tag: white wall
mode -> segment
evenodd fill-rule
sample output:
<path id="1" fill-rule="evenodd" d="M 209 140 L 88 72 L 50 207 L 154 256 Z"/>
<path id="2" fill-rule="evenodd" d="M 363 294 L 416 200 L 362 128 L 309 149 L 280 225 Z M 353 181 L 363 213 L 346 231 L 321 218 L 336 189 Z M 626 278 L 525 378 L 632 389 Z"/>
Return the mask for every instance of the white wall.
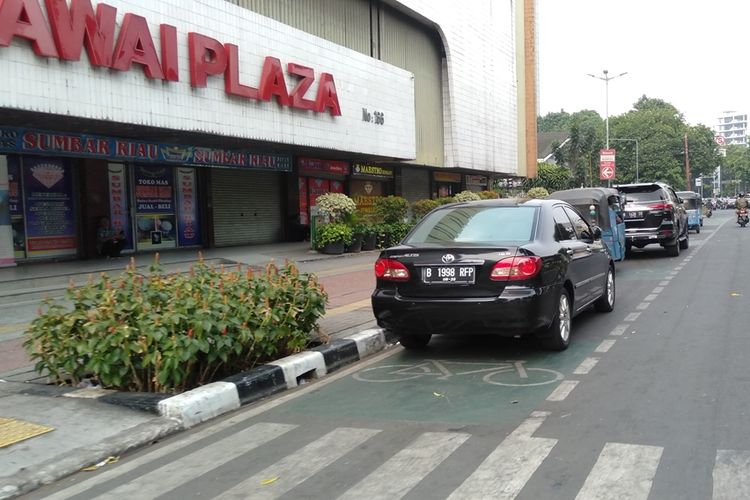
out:
<path id="1" fill-rule="evenodd" d="M 446 119 L 446 166 L 470 168 L 516 175 L 518 162 L 517 145 L 518 126 L 514 10 L 514 0 L 465 0 L 458 2 L 447 0 L 399 0 L 398 2 L 437 24 L 442 33 L 446 47 L 448 89 L 444 89 L 444 96 L 448 96 Z"/>
<path id="2" fill-rule="evenodd" d="M 118 32 L 124 13 L 129 12 L 146 17 L 159 54 L 159 23 L 171 24 L 177 28 L 180 82 L 149 81 L 137 63 L 127 72 L 91 67 L 84 49 L 80 62 L 74 62 L 36 56 L 28 41 L 16 38 L 10 47 L 0 47 L 0 107 L 11 108 L 187 131 L 199 131 L 219 135 L 407 159 L 416 158 L 413 74 L 220 0 L 109 0 L 104 2 L 117 8 Z M 284 68 L 290 61 L 314 68 L 316 76 L 324 71 L 334 75 L 342 112 L 339 117 L 280 107 L 274 102 L 259 102 L 227 97 L 222 76 L 209 77 L 208 88 L 195 89 L 190 86 L 188 60 L 187 35 L 191 30 L 240 47 L 241 83 L 257 87 L 264 56 L 279 57 Z M 377 125 L 362 121 L 362 107 L 385 113 L 385 125 Z M 306 96 L 314 98 L 317 87 L 317 80 Z M 293 79 L 287 78 L 287 85 L 291 91 Z"/>

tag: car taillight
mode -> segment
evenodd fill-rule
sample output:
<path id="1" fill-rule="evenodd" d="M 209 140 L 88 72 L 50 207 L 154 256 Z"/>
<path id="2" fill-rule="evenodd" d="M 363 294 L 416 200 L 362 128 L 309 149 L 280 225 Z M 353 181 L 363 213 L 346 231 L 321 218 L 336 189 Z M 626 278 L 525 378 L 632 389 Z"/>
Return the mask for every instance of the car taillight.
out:
<path id="1" fill-rule="evenodd" d="M 672 205 L 665 203 L 659 203 L 655 204 L 649 205 L 649 208 L 653 210 L 671 210 L 673 209 Z"/>
<path id="2" fill-rule="evenodd" d="M 390 281 L 408 281 L 410 278 L 410 273 L 404 264 L 394 259 L 382 258 L 376 261 L 374 268 L 376 277 L 379 279 Z"/>
<path id="3" fill-rule="evenodd" d="M 519 280 L 528 279 L 537 275 L 540 271 L 542 267 L 542 258 L 534 256 L 517 256 L 512 258 L 508 258 L 498 261 L 493 267 L 489 278 L 494 281 Z"/>

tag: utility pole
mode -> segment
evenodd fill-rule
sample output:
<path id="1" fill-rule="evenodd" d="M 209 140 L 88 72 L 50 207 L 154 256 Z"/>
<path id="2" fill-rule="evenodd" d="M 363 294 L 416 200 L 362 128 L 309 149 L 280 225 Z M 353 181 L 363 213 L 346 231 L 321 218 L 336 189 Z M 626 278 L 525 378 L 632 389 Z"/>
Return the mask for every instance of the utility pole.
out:
<path id="1" fill-rule="evenodd" d="M 692 191 L 691 176 L 690 165 L 689 161 L 688 138 L 687 133 L 684 136 L 684 143 L 685 165 L 686 187 L 686 191 Z"/>

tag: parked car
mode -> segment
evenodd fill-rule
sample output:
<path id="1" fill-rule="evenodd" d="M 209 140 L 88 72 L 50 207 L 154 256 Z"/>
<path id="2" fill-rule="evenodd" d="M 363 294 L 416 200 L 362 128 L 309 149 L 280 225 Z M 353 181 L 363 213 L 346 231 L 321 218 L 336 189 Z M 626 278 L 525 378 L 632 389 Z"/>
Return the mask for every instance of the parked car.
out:
<path id="1" fill-rule="evenodd" d="M 383 250 L 375 264 L 376 288 L 372 296 L 373 311 L 379 325 L 393 332 L 406 348 L 424 347 L 434 334 L 473 334 L 488 333 L 511 337 L 534 335 L 548 348 L 562 350 L 568 348 L 571 331 L 571 318 L 593 304 L 600 311 L 612 311 L 615 303 L 615 273 L 613 260 L 601 238 L 601 229 L 589 224 L 575 208 L 561 200 L 530 200 L 524 203 L 511 200 L 487 200 L 452 204 L 437 208 L 424 217 L 399 245 Z"/>
<path id="2" fill-rule="evenodd" d="M 633 247 L 640 248 L 653 244 L 658 244 L 665 248 L 668 255 L 673 256 L 679 255 L 681 249 L 687 249 L 689 245 L 689 239 L 687 215 L 681 200 L 671 186 L 658 182 L 620 185 L 615 187 L 625 196 L 624 218 L 626 227 L 626 249 L 629 253 Z"/>

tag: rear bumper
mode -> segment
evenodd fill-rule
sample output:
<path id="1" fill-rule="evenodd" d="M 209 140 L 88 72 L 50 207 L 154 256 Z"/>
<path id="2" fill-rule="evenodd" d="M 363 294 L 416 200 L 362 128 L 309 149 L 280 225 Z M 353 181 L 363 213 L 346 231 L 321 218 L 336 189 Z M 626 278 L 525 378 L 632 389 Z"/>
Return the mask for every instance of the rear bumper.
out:
<path id="1" fill-rule="evenodd" d="M 663 227 L 657 228 L 648 228 L 626 229 L 626 243 L 633 246 L 642 247 L 651 244 L 657 244 L 664 246 L 674 245 L 678 240 L 678 233 L 671 227 L 667 228 Z"/>
<path id="2" fill-rule="evenodd" d="M 508 286 L 499 297 L 460 299 L 439 299 L 404 297 L 398 294 L 395 289 L 377 289 L 372 296 L 373 310 L 379 327 L 391 330 L 397 334 L 406 332 L 440 334 L 494 334 L 502 336 L 516 336 L 530 333 L 550 325 L 555 315 L 559 286 L 553 286 L 537 289 L 533 288 Z"/>

